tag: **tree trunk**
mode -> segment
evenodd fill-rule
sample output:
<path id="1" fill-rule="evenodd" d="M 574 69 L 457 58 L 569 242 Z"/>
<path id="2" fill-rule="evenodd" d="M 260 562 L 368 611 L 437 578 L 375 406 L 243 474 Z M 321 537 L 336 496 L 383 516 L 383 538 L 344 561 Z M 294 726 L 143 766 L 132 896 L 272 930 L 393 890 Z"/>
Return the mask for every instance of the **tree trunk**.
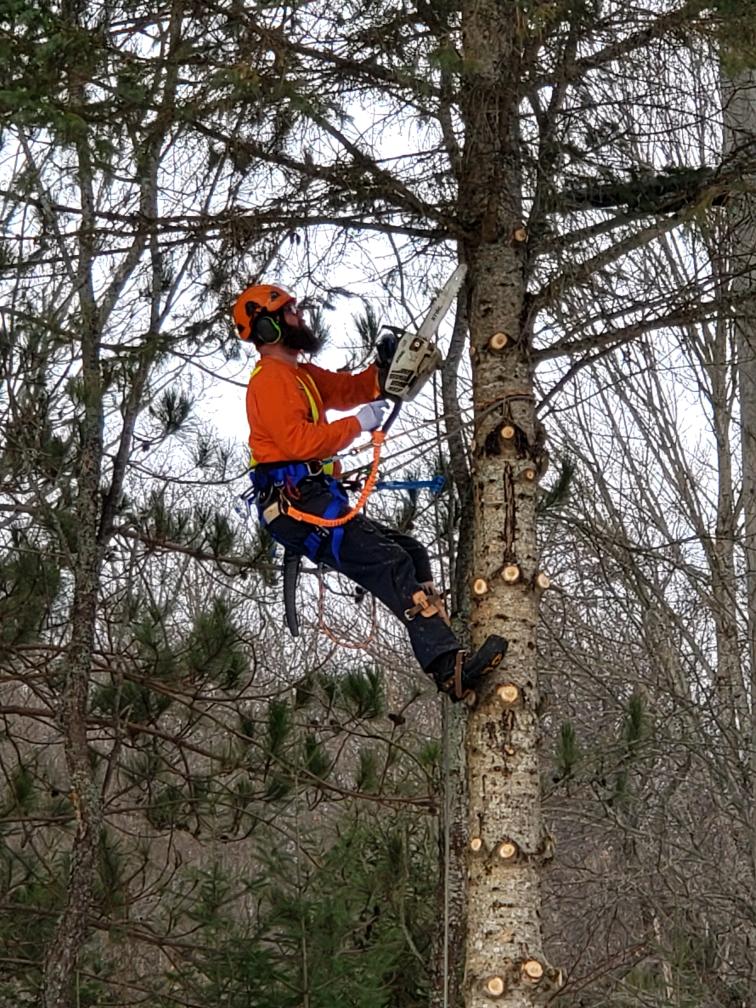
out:
<path id="1" fill-rule="evenodd" d="M 64 678 L 58 713 L 69 780 L 69 797 L 75 812 L 76 829 L 72 846 L 67 902 L 45 956 L 43 1000 L 45 1008 L 63 1008 L 73 1003 L 71 989 L 78 953 L 87 939 L 102 822 L 102 802 L 88 745 L 87 716 L 92 659 L 94 649 L 102 549 L 99 541 L 100 487 L 103 456 L 103 392 L 99 361 L 100 323 L 94 288 L 93 267 L 97 250 L 94 181 L 88 135 L 83 135 L 76 144 L 81 212 L 76 280 L 80 325 L 82 414 L 79 424 L 79 463 L 72 509 L 76 520 L 76 541 L 72 547 L 74 588 L 70 620 L 71 634 L 63 666 Z M 83 101 L 83 89 L 75 69 L 69 72 L 72 98 Z"/>
<path id="2" fill-rule="evenodd" d="M 447 704 L 443 706 L 441 795 L 442 803 L 439 820 L 439 845 L 438 926 L 434 950 L 434 982 L 431 994 L 431 1008 L 454 1008 L 462 1004 L 466 923 L 466 887 L 467 807 L 465 753 L 465 713 Z M 462 424 L 457 378 L 460 359 L 467 340 L 466 298 L 463 290 L 458 299 L 452 339 L 442 370 L 442 393 L 451 471 L 460 512 L 449 519 L 457 519 L 457 546 L 451 566 L 451 608 L 455 633 L 468 647 L 470 603 L 468 586 L 470 578 L 472 542 L 472 499 L 470 491 L 470 476 Z"/>
<path id="3" fill-rule="evenodd" d="M 462 989 L 464 974 L 464 947 L 466 924 L 465 852 L 467 839 L 464 746 L 464 723 L 462 713 L 447 704 L 443 708 L 441 797 L 442 803 L 439 819 L 439 851 L 438 926 L 436 934 L 434 962 L 434 980 L 430 1003 L 432 1008 L 455 1008 L 462 1003 Z"/>
<path id="4" fill-rule="evenodd" d="M 462 14 L 465 73 L 462 98 L 465 139 L 460 191 L 469 287 L 469 315 L 476 423 L 473 480 L 475 524 L 472 577 L 475 585 L 471 629 L 476 646 L 490 633 L 500 633 L 509 640 L 509 653 L 501 671 L 486 684 L 468 724 L 467 749 L 469 806 L 468 879 L 465 1006 L 476 1008 L 497 1003 L 520 1008 L 541 998 L 545 988 L 559 982 L 559 974 L 544 962 L 540 920 L 539 868 L 545 847 L 541 823 L 535 638 L 538 606 L 534 460 L 537 454 L 530 335 L 524 322 L 526 238 L 522 225 L 518 122 L 522 67 L 517 4 L 491 0 L 464 0 Z"/>
<path id="5" fill-rule="evenodd" d="M 749 838 L 751 903 L 756 897 L 756 199 L 753 195 L 754 175 L 743 178 L 744 192 L 728 204 L 731 291 L 736 303 L 734 307 L 740 408 L 743 485 L 744 544 L 747 614 L 748 663 L 750 684 L 750 725 L 742 727 L 750 752 Z M 725 153 L 735 160 L 746 157 L 756 141 L 756 71 L 744 70 L 731 79 L 723 79 L 722 90 L 725 131 Z M 751 967 L 749 1004 L 756 1002 L 756 929 L 750 928 Z"/>

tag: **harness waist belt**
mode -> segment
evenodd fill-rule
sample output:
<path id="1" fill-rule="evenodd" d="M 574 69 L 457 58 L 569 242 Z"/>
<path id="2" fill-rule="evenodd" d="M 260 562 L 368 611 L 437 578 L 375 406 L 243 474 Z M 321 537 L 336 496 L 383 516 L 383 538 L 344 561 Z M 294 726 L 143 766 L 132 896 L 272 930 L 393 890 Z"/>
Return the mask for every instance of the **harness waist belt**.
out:
<path id="1" fill-rule="evenodd" d="M 324 464 L 319 460 L 315 459 L 303 460 L 282 460 L 278 461 L 257 463 L 252 469 L 253 473 L 268 474 L 278 469 L 283 469 L 295 466 L 306 466 L 314 472 Z"/>
<path id="2" fill-rule="evenodd" d="M 284 492 L 294 490 L 300 482 L 309 477 L 324 477 L 329 480 L 333 478 L 334 459 L 319 460 L 261 463 L 257 465 L 249 471 L 250 480 L 258 497 L 258 502 L 263 500 L 273 487 L 280 487 Z"/>

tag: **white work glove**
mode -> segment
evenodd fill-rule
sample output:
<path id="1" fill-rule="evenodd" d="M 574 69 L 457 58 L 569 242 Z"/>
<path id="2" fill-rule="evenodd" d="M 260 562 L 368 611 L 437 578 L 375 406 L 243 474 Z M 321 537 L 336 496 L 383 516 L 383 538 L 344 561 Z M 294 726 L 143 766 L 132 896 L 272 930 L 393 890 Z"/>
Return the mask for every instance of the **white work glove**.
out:
<path id="1" fill-rule="evenodd" d="M 364 405 L 355 415 L 363 432 L 372 431 L 379 427 L 382 423 L 384 411 L 388 408 L 388 402 L 385 400 L 378 400 Z"/>

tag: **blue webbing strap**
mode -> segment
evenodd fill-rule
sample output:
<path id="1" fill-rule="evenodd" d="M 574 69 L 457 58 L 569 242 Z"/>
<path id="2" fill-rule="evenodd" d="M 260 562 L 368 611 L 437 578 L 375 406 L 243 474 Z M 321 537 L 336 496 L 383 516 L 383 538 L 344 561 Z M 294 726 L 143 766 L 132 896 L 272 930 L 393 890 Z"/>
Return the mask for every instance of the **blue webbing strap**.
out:
<path id="1" fill-rule="evenodd" d="M 378 481 L 375 485 L 375 490 L 400 490 L 429 489 L 435 494 L 439 494 L 445 488 L 445 476 L 439 475 L 429 480 L 384 480 Z"/>

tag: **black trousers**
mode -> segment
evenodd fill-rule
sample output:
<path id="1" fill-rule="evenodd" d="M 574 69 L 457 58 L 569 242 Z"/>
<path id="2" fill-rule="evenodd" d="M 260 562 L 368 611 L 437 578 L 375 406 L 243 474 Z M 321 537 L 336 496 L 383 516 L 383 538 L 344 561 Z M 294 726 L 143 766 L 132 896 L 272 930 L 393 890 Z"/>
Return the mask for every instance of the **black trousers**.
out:
<path id="1" fill-rule="evenodd" d="M 333 530 L 324 530 L 314 560 L 342 573 L 379 599 L 406 627 L 414 654 L 424 670 L 440 654 L 458 650 L 461 645 L 451 630 L 440 616 L 406 618 L 405 611 L 413 605 L 412 597 L 422 582 L 432 581 L 431 566 L 426 548 L 411 536 L 389 528 L 359 514 L 342 526 L 343 533 L 339 538 L 333 536 Z M 281 515 L 268 524 L 268 530 L 277 542 L 303 555 L 308 553 L 305 542 L 317 526 Z M 322 515 L 333 498 L 326 482 L 320 477 L 311 477 L 300 482 L 297 487 L 298 497 L 294 502 L 297 509 L 312 514 Z"/>

